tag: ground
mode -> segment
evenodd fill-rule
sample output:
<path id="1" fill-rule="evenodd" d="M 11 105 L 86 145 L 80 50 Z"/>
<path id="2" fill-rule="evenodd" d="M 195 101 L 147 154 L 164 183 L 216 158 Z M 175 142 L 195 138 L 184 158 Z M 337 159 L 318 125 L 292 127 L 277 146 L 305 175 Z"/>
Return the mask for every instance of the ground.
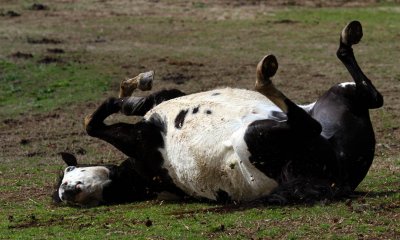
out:
<path id="1" fill-rule="evenodd" d="M 400 193 L 400 143 L 399 101 L 400 83 L 399 52 L 400 6 L 392 1 L 311 1 L 303 0 L 261 1 L 257 0 L 211 1 L 140 0 L 136 1 L 76 1 L 62 0 L 42 2 L 2 0 L 0 7 L 0 233 L 0 239 L 21 238 L 130 238 L 134 237 L 144 239 L 208 238 L 269 239 L 279 238 L 300 239 L 398 239 L 400 235 Z M 361 66 L 385 98 L 385 105 L 380 109 L 371 111 L 371 118 L 375 129 L 377 141 L 375 160 L 369 173 L 358 189 L 359 197 L 337 202 L 322 202 L 312 206 L 301 205 L 280 207 L 267 206 L 217 205 L 210 203 L 153 201 L 87 209 L 53 205 L 49 197 L 59 172 L 63 167 L 58 151 L 74 152 L 82 163 L 120 163 L 125 156 L 106 143 L 87 136 L 83 128 L 83 117 L 94 110 L 107 96 L 117 96 L 119 81 L 145 71 L 156 70 L 154 91 L 164 88 L 178 88 L 188 93 L 226 86 L 253 89 L 256 63 L 266 54 L 272 53 L 277 56 L 280 66 L 274 81 L 278 87 L 297 103 L 307 103 L 313 101 L 333 84 L 352 80 L 345 69 L 335 57 L 340 29 L 348 22 L 355 19 L 360 20 L 364 27 L 364 37 L 355 52 Z M 136 121 L 137 119 L 115 116 L 108 121 Z M 139 92 L 137 96 L 149 93 Z"/>

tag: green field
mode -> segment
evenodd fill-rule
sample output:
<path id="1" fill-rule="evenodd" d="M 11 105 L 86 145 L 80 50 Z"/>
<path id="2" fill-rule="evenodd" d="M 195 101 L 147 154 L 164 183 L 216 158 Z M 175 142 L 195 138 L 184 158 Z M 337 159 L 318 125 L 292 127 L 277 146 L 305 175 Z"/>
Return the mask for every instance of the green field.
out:
<path id="1" fill-rule="evenodd" d="M 400 5 L 389 2 L 348 4 L 309 6 L 301 1 L 290 1 L 269 6 L 258 1 L 200 1 L 186 2 L 169 0 L 163 1 L 47 1 L 44 10 L 35 9 L 32 1 L 0 1 L 0 239 L 211 239 L 400 239 L 400 67 Z M 280 66 L 274 81 L 282 91 L 297 103 L 312 102 L 333 84 L 351 80 L 350 75 L 335 56 L 341 30 L 346 23 L 358 19 L 364 26 L 364 39 L 354 48 L 359 64 L 385 98 L 385 107 L 370 112 L 377 140 L 375 160 L 366 178 L 358 188 L 358 197 L 337 202 L 321 202 L 311 206 L 218 205 L 213 203 L 153 201 L 91 208 L 76 208 L 51 204 L 50 197 L 59 173 L 65 167 L 57 152 L 64 151 L 75 153 L 81 163 L 120 163 L 126 157 L 107 143 L 87 136 L 83 128 L 83 118 L 94 110 L 108 96 L 117 96 L 120 81 L 144 71 L 156 70 L 153 92 L 165 88 L 178 88 L 188 93 L 226 86 L 253 89 L 256 63 L 266 54 L 271 53 L 277 56 Z M 136 121 L 122 116 L 113 116 L 108 121 Z M 145 91 L 136 95 L 148 95 Z"/>

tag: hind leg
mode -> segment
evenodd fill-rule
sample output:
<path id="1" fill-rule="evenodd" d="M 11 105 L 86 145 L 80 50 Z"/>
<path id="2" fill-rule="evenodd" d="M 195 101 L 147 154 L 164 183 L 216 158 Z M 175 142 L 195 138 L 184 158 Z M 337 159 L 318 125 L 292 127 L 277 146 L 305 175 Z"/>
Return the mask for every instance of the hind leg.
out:
<path id="1" fill-rule="evenodd" d="M 256 121 L 249 125 L 245 134 L 244 138 L 246 145 L 246 149 L 250 154 L 248 158 L 251 163 L 259 170 L 279 183 L 279 187 L 273 191 L 271 196 L 263 200 L 270 203 L 280 203 L 312 201 L 324 198 L 329 198 L 333 197 L 338 175 L 336 157 L 328 141 L 320 136 L 307 136 L 298 132 L 286 121 L 267 120 Z"/>
<path id="2" fill-rule="evenodd" d="M 375 88 L 369 79 L 367 78 L 358 65 L 353 52 L 352 45 L 357 44 L 361 39 L 363 34 L 361 24 L 357 21 L 352 21 L 341 31 L 340 44 L 336 55 L 342 62 L 348 70 L 356 84 L 339 84 L 334 86 L 321 97 L 314 106 L 312 114 L 323 126 L 323 130 L 322 135 L 333 145 L 341 171 L 341 180 L 344 185 L 348 185 L 351 190 L 354 190 L 365 177 L 373 161 L 375 149 L 375 138 L 373 128 L 371 123 L 368 109 L 381 107 L 383 103 L 383 97 Z"/>
<path id="3" fill-rule="evenodd" d="M 276 197 L 281 197 L 282 202 L 301 201 L 305 201 L 333 196 L 334 186 L 336 186 L 338 176 L 339 176 L 336 157 L 329 142 L 320 135 L 322 128 L 320 123 L 309 115 L 305 110 L 295 104 L 279 90 L 275 87 L 271 80 L 278 68 L 278 64 L 276 58 L 272 55 L 268 55 L 261 60 L 257 67 L 257 71 L 256 90 L 267 97 L 287 115 L 287 121 L 261 120 L 250 124 L 247 130 L 245 138 L 246 143 L 251 154 L 250 159 L 254 166 L 279 182 L 281 186 L 272 194 Z M 272 199 L 264 199 L 269 202 Z"/>
<path id="4" fill-rule="evenodd" d="M 275 74 L 278 68 L 278 63 L 274 55 L 267 55 L 258 63 L 256 72 L 257 76 L 255 87 L 256 90 L 268 98 L 280 108 L 286 114 L 288 118 L 287 122 L 290 127 L 295 131 L 301 132 L 306 135 L 318 136 L 321 132 L 322 129 L 320 124 L 314 119 L 305 111 L 294 103 L 279 90 L 275 87 L 271 80 L 271 79 Z"/>
<path id="5" fill-rule="evenodd" d="M 360 103 L 369 109 L 378 108 L 383 105 L 383 97 L 376 89 L 360 68 L 356 60 L 353 52 L 352 45 L 357 44 L 361 39 L 363 35 L 362 27 L 359 21 L 352 21 L 343 29 L 341 33 L 339 49 L 337 51 L 337 56 L 342 62 L 348 70 L 352 77 L 356 85 L 357 96 Z"/>

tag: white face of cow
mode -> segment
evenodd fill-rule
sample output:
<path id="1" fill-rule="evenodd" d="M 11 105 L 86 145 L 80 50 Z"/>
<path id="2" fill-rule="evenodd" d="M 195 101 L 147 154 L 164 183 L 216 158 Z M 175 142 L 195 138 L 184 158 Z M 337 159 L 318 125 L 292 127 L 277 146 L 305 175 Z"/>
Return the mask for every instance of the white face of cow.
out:
<path id="1" fill-rule="evenodd" d="M 111 171 L 107 168 L 102 166 L 80 167 L 70 166 L 65 169 L 63 178 L 59 187 L 58 193 L 61 200 L 70 203 L 80 205 L 98 205 L 102 200 L 103 187 L 110 183 L 111 181 L 109 177 Z"/>

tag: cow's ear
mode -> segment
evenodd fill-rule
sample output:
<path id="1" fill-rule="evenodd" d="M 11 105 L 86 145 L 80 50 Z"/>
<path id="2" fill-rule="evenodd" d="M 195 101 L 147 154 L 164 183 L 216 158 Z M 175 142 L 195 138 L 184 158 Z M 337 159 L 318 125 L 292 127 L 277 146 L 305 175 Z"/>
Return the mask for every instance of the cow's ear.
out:
<path id="1" fill-rule="evenodd" d="M 65 152 L 61 152 L 58 154 L 60 154 L 63 160 L 67 165 L 68 166 L 77 166 L 77 161 L 76 157 L 72 154 Z"/>

